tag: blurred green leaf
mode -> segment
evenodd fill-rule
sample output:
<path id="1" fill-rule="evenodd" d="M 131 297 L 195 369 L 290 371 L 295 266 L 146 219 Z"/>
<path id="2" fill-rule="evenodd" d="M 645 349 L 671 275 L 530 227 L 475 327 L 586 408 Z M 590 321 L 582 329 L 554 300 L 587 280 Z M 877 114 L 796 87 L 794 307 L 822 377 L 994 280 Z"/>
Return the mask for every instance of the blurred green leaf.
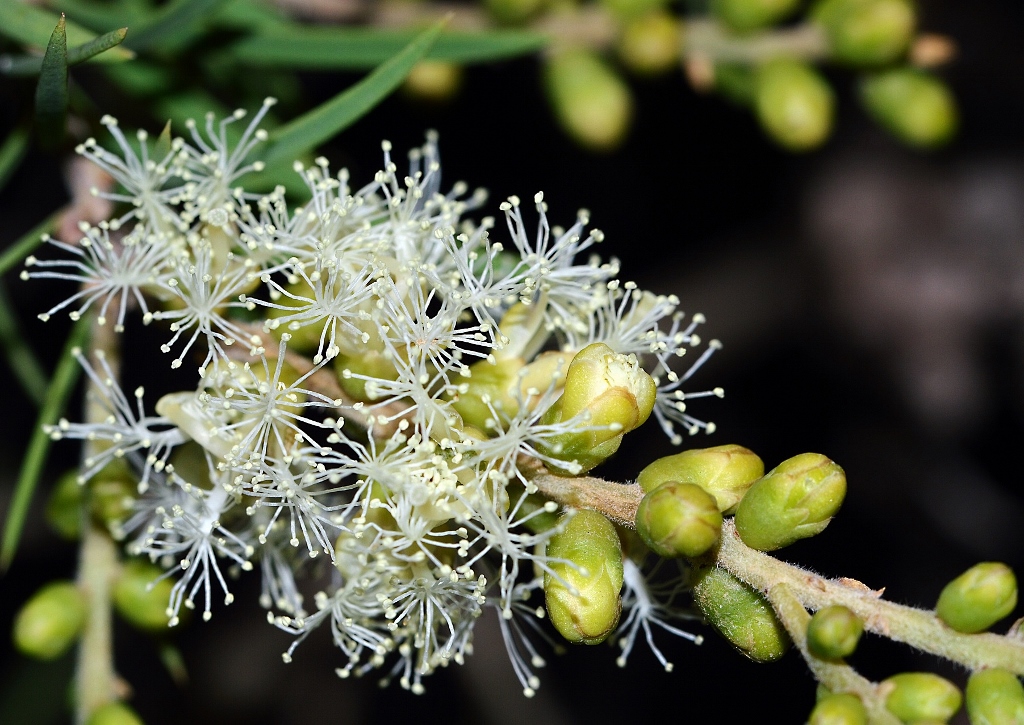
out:
<path id="1" fill-rule="evenodd" d="M 223 51 L 232 59 L 249 66 L 312 70 L 363 69 L 373 67 L 394 56 L 417 37 L 415 31 L 341 27 L 309 27 L 294 25 L 281 25 L 238 41 Z M 479 33 L 451 32 L 440 34 L 426 58 L 462 63 L 477 63 L 504 59 L 533 53 L 545 47 L 548 41 L 544 34 L 523 30 L 499 30 Z"/>
<path id="2" fill-rule="evenodd" d="M 26 125 L 19 125 L 11 131 L 0 147 L 0 188 L 4 187 L 23 159 L 28 148 L 29 131 Z"/>
<path id="3" fill-rule="evenodd" d="M 19 475 L 9 509 L 0 546 L 0 573 L 8 569 L 15 555 L 34 491 L 37 486 L 51 441 L 49 436 L 43 432 L 43 426 L 52 425 L 57 422 L 78 379 L 81 369 L 72 352 L 86 343 L 93 315 L 85 315 L 75 324 L 67 341 L 61 358 L 53 375 L 42 410 L 36 423 Z"/>
<path id="4" fill-rule="evenodd" d="M 55 147 L 64 138 L 68 101 L 68 66 L 66 28 L 65 18 L 62 14 L 52 33 L 43 58 L 35 96 L 35 115 L 36 127 L 41 143 L 45 146 Z"/>
<path id="5" fill-rule="evenodd" d="M 58 15 L 18 0 L 0 0 L 0 17 L 4 18 L 0 26 L 0 34 L 25 45 L 41 47 L 46 43 L 59 19 Z M 96 34 L 72 22 L 65 21 L 67 40 L 73 46 L 83 45 L 96 38 Z M 97 57 L 97 62 L 116 62 L 132 58 L 133 54 L 127 48 L 119 47 Z"/>
<path id="6" fill-rule="evenodd" d="M 11 370 L 21 387 L 36 406 L 41 407 L 45 400 L 48 381 L 46 373 L 18 328 L 17 317 L 10 305 L 5 285 L 0 280 L 0 343 Z"/>
<path id="7" fill-rule="evenodd" d="M 159 50 L 161 46 L 171 46 L 185 44 L 199 35 L 203 30 L 204 25 L 212 19 L 225 0 L 174 0 L 163 6 L 150 17 L 141 21 L 137 26 L 132 27 L 132 34 L 126 45 L 136 51 Z"/>
<path id="8" fill-rule="evenodd" d="M 295 120 L 271 133 L 269 149 L 261 156 L 267 165 L 291 160 L 316 147 L 345 129 L 372 109 L 399 86 L 416 63 L 424 57 L 439 35 L 447 19 L 420 34 L 399 53 L 378 67 L 358 83 Z"/>
<path id="9" fill-rule="evenodd" d="M 15 266 L 19 264 L 36 248 L 42 244 L 44 236 L 52 231 L 63 211 L 57 211 L 24 235 L 16 242 L 6 249 L 0 257 L 0 276 L 4 275 Z"/>
<path id="10" fill-rule="evenodd" d="M 127 28 L 121 28 L 98 37 L 86 43 L 67 50 L 67 65 L 71 66 L 81 63 L 117 46 L 126 38 Z M 43 59 L 35 56 L 23 56 L 19 57 L 3 56 L 0 59 L 0 71 L 9 75 L 34 75 L 41 72 Z"/>

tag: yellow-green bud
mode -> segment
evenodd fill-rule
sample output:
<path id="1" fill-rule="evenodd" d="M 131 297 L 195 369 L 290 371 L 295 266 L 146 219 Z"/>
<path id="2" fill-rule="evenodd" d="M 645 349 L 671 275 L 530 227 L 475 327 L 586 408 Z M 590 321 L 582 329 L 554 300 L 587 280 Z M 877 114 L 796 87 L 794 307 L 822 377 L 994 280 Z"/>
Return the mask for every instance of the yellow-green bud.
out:
<path id="1" fill-rule="evenodd" d="M 548 60 L 545 74 L 546 88 L 557 117 L 566 132 L 582 145 L 597 150 L 608 150 L 617 146 L 626 134 L 631 120 L 633 103 L 630 91 L 619 75 L 593 52 L 581 48 L 560 51 Z"/>
<path id="2" fill-rule="evenodd" d="M 528 20 L 539 12 L 545 6 L 545 0 L 485 0 L 484 5 L 491 16 L 501 24 L 519 24 Z"/>
<path id="3" fill-rule="evenodd" d="M 956 132 L 958 125 L 958 113 L 955 98 L 946 84 L 934 76 L 922 70 L 911 68 L 898 68 L 869 76 L 863 80 L 860 90 L 861 99 L 866 109 L 877 122 L 902 141 L 912 146 L 923 148 L 938 147 L 948 142 Z"/>
<path id="4" fill-rule="evenodd" d="M 668 481 L 644 496 L 637 510 L 636 519 L 636 531 L 652 551 L 662 557 L 696 557 L 702 555 L 718 542 L 721 533 L 722 515 L 714 498 L 697 484 Z"/>
<path id="5" fill-rule="evenodd" d="M 696 572 L 693 584 L 693 592 L 696 604 L 712 626 L 742 653 L 754 661 L 767 662 L 776 660 L 784 655 L 790 644 L 790 639 L 771 606 L 763 596 L 725 570 L 717 567 L 712 567 Z"/>
<path id="6" fill-rule="evenodd" d="M 58 480 L 46 503 L 45 517 L 48 524 L 60 537 L 69 540 L 76 540 L 81 535 L 82 511 L 84 487 L 78 482 L 79 474 L 77 470 L 71 470 L 62 475 Z"/>
<path id="7" fill-rule="evenodd" d="M 966 708 L 972 725 L 996 725 L 1024 723 L 1024 687 L 1013 673 L 1003 669 L 993 668 L 974 672 L 969 679 L 965 691 Z"/>
<path id="8" fill-rule="evenodd" d="M 834 96 L 827 82 L 816 70 L 806 63 L 792 59 L 780 58 L 767 62 L 758 69 L 754 102 L 757 117 L 767 134 L 781 145 L 792 151 L 806 151 L 820 146 L 829 137 L 834 117 Z"/>
<path id="9" fill-rule="evenodd" d="M 398 373 L 393 361 L 385 357 L 382 352 L 368 349 L 365 353 L 355 356 L 338 355 L 335 359 L 334 365 L 338 375 L 340 385 L 346 394 L 359 401 L 372 401 L 373 390 L 363 378 L 353 377 L 353 374 L 379 378 L 389 380 L 397 379 Z"/>
<path id="10" fill-rule="evenodd" d="M 963 698 L 957 687 L 947 680 L 933 673 L 919 672 L 908 672 L 895 675 L 880 683 L 882 687 L 889 690 L 886 700 L 886 708 L 904 722 L 928 721 L 947 722 L 959 709 Z"/>
<path id="11" fill-rule="evenodd" d="M 619 56 L 627 67 L 640 74 L 657 74 L 674 68 L 679 58 L 681 42 L 680 22 L 671 14 L 660 9 L 642 16 L 627 23 L 619 40 L 618 47 Z"/>
<path id="12" fill-rule="evenodd" d="M 131 559 L 125 562 L 113 590 L 113 602 L 119 613 L 135 627 L 148 631 L 163 631 L 168 628 L 170 619 L 167 612 L 173 581 L 170 577 L 156 581 L 165 573 L 162 568 L 143 559 Z"/>
<path id="13" fill-rule="evenodd" d="M 518 374 L 525 364 L 521 358 L 498 359 L 494 364 L 484 359 L 470 366 L 470 377 L 465 383 L 465 392 L 460 392 L 451 405 L 460 415 L 465 423 L 475 427 L 486 434 L 492 434 L 494 426 L 504 421 L 495 420 L 495 413 L 500 418 L 509 419 L 516 415 L 519 405 L 516 395 L 516 388 L 519 382 Z"/>
<path id="14" fill-rule="evenodd" d="M 860 698 L 852 694 L 844 693 L 842 694 L 829 694 L 819 700 L 812 712 L 808 721 L 808 725 L 867 725 L 868 719 L 866 708 Z"/>
<path id="15" fill-rule="evenodd" d="M 807 633 L 807 646 L 812 654 L 823 659 L 841 659 L 849 656 L 855 651 L 863 630 L 863 623 L 858 616 L 844 606 L 834 605 L 821 609 L 812 616 L 808 624 Z"/>
<path id="16" fill-rule="evenodd" d="M 658 459 L 643 469 L 638 476 L 637 482 L 645 492 L 649 492 L 663 483 L 672 480 L 697 484 L 715 498 L 719 509 L 726 514 L 732 513 L 749 487 L 764 475 L 764 465 L 760 458 L 747 448 L 733 444 L 701 449 L 692 449 Z"/>
<path id="17" fill-rule="evenodd" d="M 12 638 L 18 650 L 24 654 L 38 659 L 51 660 L 65 653 L 77 639 L 85 622 L 86 608 L 84 597 L 72 581 L 56 581 L 44 586 L 25 604 L 15 619 Z"/>
<path id="18" fill-rule="evenodd" d="M 656 396 L 656 383 L 640 366 L 635 355 L 619 354 L 603 343 L 593 343 L 577 353 L 568 367 L 562 396 L 551 407 L 542 419 L 545 424 L 565 423 L 574 420 L 579 424 L 545 441 L 543 452 L 558 460 L 575 464 L 565 469 L 571 473 L 586 472 L 602 462 L 617 450 L 625 433 L 630 432 L 646 421 L 653 409 Z"/>
<path id="19" fill-rule="evenodd" d="M 574 643 L 597 644 L 605 640 L 616 628 L 621 610 L 620 592 L 623 581 L 623 568 L 620 542 L 614 526 L 601 514 L 588 510 L 582 510 L 571 515 L 564 529 L 551 538 L 547 547 L 550 571 L 545 573 L 544 588 L 548 614 L 556 629 L 569 641 Z"/>
<path id="20" fill-rule="evenodd" d="M 133 709 L 122 703 L 109 703 L 96 709 L 88 719 L 85 725 L 144 725 L 142 720 Z"/>
<path id="21" fill-rule="evenodd" d="M 823 26 L 828 37 L 831 54 L 837 61 L 860 66 L 875 66 L 893 62 L 903 56 L 909 46 L 914 34 L 916 22 L 914 3 L 910 0 L 823 0 L 812 11 L 811 17 Z"/>
<path id="22" fill-rule="evenodd" d="M 122 478 L 106 478 L 102 472 L 89 482 L 90 494 L 89 498 L 91 511 L 94 517 L 113 531 L 119 530 L 120 526 L 132 513 L 137 491 L 137 485 L 134 480 L 126 480 Z"/>
<path id="23" fill-rule="evenodd" d="M 403 90 L 408 94 L 416 98 L 435 103 L 445 102 L 450 99 L 458 92 L 463 76 L 462 67 L 454 63 L 445 61 L 428 59 L 418 62 L 411 70 L 404 81 Z"/>
<path id="24" fill-rule="evenodd" d="M 1018 594 L 1017 582 L 1012 570 L 1004 564 L 995 562 L 978 563 L 945 586 L 940 595 L 936 607 L 936 615 L 957 632 L 974 633 L 986 630 L 998 621 L 1011 613 L 1017 604 Z"/>
<path id="25" fill-rule="evenodd" d="M 846 479 L 842 468 L 821 454 L 805 453 L 784 461 L 758 481 L 748 490 L 738 506 L 735 519 L 737 531 L 748 546 L 763 551 L 771 551 L 819 533 L 825 528 L 842 503 L 846 490 Z"/>
<path id="26" fill-rule="evenodd" d="M 800 0 L 712 0 L 710 7 L 712 14 L 733 30 L 740 32 L 747 32 L 772 25 L 784 19 L 793 12 L 800 3 Z"/>

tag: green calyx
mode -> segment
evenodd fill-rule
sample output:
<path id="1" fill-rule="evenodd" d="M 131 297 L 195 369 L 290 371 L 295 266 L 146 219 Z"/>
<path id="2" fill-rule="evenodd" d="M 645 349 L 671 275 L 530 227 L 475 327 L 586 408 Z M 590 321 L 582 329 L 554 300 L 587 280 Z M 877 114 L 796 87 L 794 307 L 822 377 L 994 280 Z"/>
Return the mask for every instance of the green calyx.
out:
<path id="1" fill-rule="evenodd" d="M 947 722 L 959 710 L 962 700 L 961 694 L 957 687 L 947 680 L 933 673 L 919 672 L 908 672 L 895 675 L 881 682 L 881 687 L 889 691 L 886 700 L 886 708 L 901 720 L 910 723 L 921 721 L 934 722 Z"/>
<path id="2" fill-rule="evenodd" d="M 1018 597 L 1017 583 L 1013 571 L 1004 564 L 993 562 L 978 563 L 945 586 L 939 597 L 936 607 L 936 615 L 957 632 L 974 633 L 986 630 L 998 621 L 1011 613 L 1016 606 Z"/>
<path id="3" fill-rule="evenodd" d="M 705 553 L 717 543 L 721 535 L 722 515 L 714 498 L 696 484 L 668 481 L 644 496 L 638 508 L 636 516 L 636 531 L 652 551 L 662 557 L 696 557 Z"/>
<path id="4" fill-rule="evenodd" d="M 763 596 L 725 570 L 717 567 L 712 567 L 697 571 L 694 576 L 693 591 L 695 602 L 708 621 L 723 636 L 744 655 L 757 662 L 767 662 L 776 660 L 783 656 L 789 647 L 790 639 L 771 606 Z"/>
<path id="5" fill-rule="evenodd" d="M 610 150 L 619 144 L 627 132 L 633 113 L 633 102 L 629 88 L 616 72 L 596 54 L 586 49 L 574 48 L 558 52 L 549 58 L 545 71 L 545 84 L 548 95 L 559 121 L 568 134 L 584 146 L 597 150 Z"/>
<path id="6" fill-rule="evenodd" d="M 745 495 L 737 508 L 735 519 L 737 530 L 745 544 L 762 551 L 772 551 L 819 533 L 825 528 L 842 503 L 846 490 L 846 478 L 842 468 L 821 454 L 807 453 L 786 460 L 755 483 Z"/>
<path id="7" fill-rule="evenodd" d="M 807 151 L 818 147 L 823 144 L 830 134 L 833 122 L 835 101 L 833 92 L 823 77 L 809 64 L 794 59 L 778 58 L 764 63 L 757 71 L 754 98 L 755 112 L 766 133 L 779 144 L 792 151 Z"/>
<path id="8" fill-rule="evenodd" d="M 748 32 L 772 25 L 786 18 L 799 6 L 801 0 L 712 0 L 710 6 L 712 14 L 733 30 L 739 32 Z"/>
<path id="9" fill-rule="evenodd" d="M 28 656 L 43 660 L 55 659 L 67 651 L 78 638 L 85 623 L 86 605 L 84 597 L 74 583 L 69 581 L 57 581 L 43 586 L 22 608 L 14 621 L 13 640 L 18 650 Z"/>
<path id="10" fill-rule="evenodd" d="M 104 705 L 95 710 L 86 722 L 86 725 L 143 725 L 143 721 L 133 709 L 123 703 L 116 702 Z"/>
<path id="11" fill-rule="evenodd" d="M 547 548 L 550 570 L 544 574 L 544 589 L 548 615 L 557 630 L 571 643 L 597 644 L 605 640 L 616 628 L 621 610 L 620 592 L 623 581 L 623 567 L 620 541 L 613 525 L 602 515 L 594 511 L 580 510 L 563 521 L 565 528 L 550 539 Z"/>
<path id="12" fill-rule="evenodd" d="M 646 493 L 668 481 L 678 481 L 696 484 L 714 497 L 721 512 L 725 514 L 732 513 L 749 487 L 764 474 L 764 465 L 760 458 L 747 448 L 732 444 L 702 449 L 693 449 L 658 459 L 643 469 L 638 476 L 637 482 Z"/>
<path id="13" fill-rule="evenodd" d="M 906 53 L 915 32 L 916 14 L 914 3 L 910 0 L 821 0 L 812 11 L 811 17 L 823 27 L 828 37 L 831 54 L 837 61 L 856 66 L 879 66 L 896 61 Z"/>
<path id="14" fill-rule="evenodd" d="M 868 76 L 861 82 L 860 97 L 865 108 L 875 120 L 900 140 L 912 146 L 925 149 L 942 146 L 952 138 L 958 127 L 958 113 L 955 98 L 946 84 L 926 71 L 908 67 L 893 69 Z"/>
<path id="15" fill-rule="evenodd" d="M 145 631 L 158 632 L 166 630 L 169 625 L 170 618 L 167 612 L 173 581 L 169 578 L 159 578 L 166 573 L 160 567 L 143 559 L 130 559 L 124 563 L 113 590 L 113 602 L 118 612 L 135 627 Z"/>
<path id="16" fill-rule="evenodd" d="M 1004 669 L 994 668 L 974 672 L 969 678 L 965 691 L 966 708 L 972 725 L 1002 725 L 1008 723 L 1024 723 L 1024 687 L 1014 674 Z"/>
<path id="17" fill-rule="evenodd" d="M 855 650 L 863 631 L 863 622 L 850 610 L 840 605 L 833 605 L 820 610 L 811 617 L 807 630 L 807 646 L 812 654 L 823 659 L 840 659 L 850 656 Z"/>
<path id="18" fill-rule="evenodd" d="M 808 725 L 868 725 L 868 715 L 865 707 L 860 698 L 852 694 L 844 693 L 842 694 L 829 694 L 819 700 L 812 711 L 808 721 Z"/>

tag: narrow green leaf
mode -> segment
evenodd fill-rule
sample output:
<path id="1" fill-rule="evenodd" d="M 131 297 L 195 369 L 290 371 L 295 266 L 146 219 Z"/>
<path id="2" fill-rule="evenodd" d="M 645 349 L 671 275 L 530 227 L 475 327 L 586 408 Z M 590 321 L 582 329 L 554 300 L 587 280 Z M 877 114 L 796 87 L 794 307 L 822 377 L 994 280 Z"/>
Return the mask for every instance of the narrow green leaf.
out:
<path id="1" fill-rule="evenodd" d="M 446 21 L 442 21 L 419 35 L 399 53 L 378 67 L 358 83 L 323 104 L 270 134 L 270 146 L 262 157 L 267 165 L 293 159 L 314 148 L 346 128 L 367 113 L 398 87 L 415 64 L 425 55 L 440 33 Z"/>
<path id="2" fill-rule="evenodd" d="M 92 315 L 85 315 L 75 324 L 69 337 L 47 393 L 46 399 L 37 421 L 21 468 L 9 509 L 0 546 L 0 573 L 8 569 L 15 555 L 31 501 L 42 471 L 51 441 L 49 436 L 43 432 L 43 426 L 54 425 L 63 412 L 80 373 L 80 367 L 73 355 L 73 350 L 82 346 L 88 338 Z"/>
<path id="3" fill-rule="evenodd" d="M 73 66 L 91 59 L 106 51 L 116 47 L 126 38 L 127 28 L 121 28 L 98 37 L 82 45 L 76 46 L 67 51 L 67 66 Z M 34 56 L 0 56 L 0 71 L 8 75 L 17 76 L 34 75 L 40 73 L 44 59 Z"/>
<path id="4" fill-rule="evenodd" d="M 64 137 L 68 102 L 68 76 L 66 23 L 63 13 L 52 34 L 44 55 L 35 97 L 35 114 L 37 131 L 44 146 L 57 146 Z"/>
<path id="5" fill-rule="evenodd" d="M 51 232 L 63 211 L 57 211 L 24 235 L 0 255 L 0 276 L 4 275 L 11 269 L 22 262 L 32 251 L 42 244 L 45 235 Z"/>
<path id="6" fill-rule="evenodd" d="M 41 407 L 45 400 L 48 381 L 46 373 L 33 352 L 18 329 L 17 317 L 11 307 L 4 284 L 0 280 L 0 342 L 12 373 L 28 396 L 37 407 Z"/>
<path id="7" fill-rule="evenodd" d="M 145 51 L 168 45 L 186 43 L 201 33 L 204 23 L 211 20 L 225 0 L 174 0 L 163 6 L 150 18 L 132 27 L 132 34 L 126 45 L 137 51 Z"/>
<path id="8" fill-rule="evenodd" d="M 0 147 L 0 188 L 4 187 L 19 165 L 27 152 L 29 135 L 27 126 L 21 125 L 11 131 Z"/>
<path id="9" fill-rule="evenodd" d="M 296 25 L 282 25 L 243 39 L 231 45 L 224 52 L 234 60 L 248 66 L 309 70 L 344 70 L 371 68 L 392 57 L 416 37 L 415 31 L 341 27 L 308 27 Z M 479 33 L 451 32 L 441 34 L 426 57 L 465 64 L 494 61 L 533 53 L 545 47 L 548 41 L 542 33 L 522 30 L 499 30 Z"/>
<path id="10" fill-rule="evenodd" d="M 18 0 L 0 0 L 0 16 L 4 20 L 0 25 L 0 34 L 25 45 L 43 48 L 59 19 L 58 15 Z M 65 21 L 68 43 L 74 46 L 83 45 L 96 38 L 96 34 L 72 22 Z M 133 58 L 133 53 L 126 48 L 118 47 L 98 57 L 99 62 L 114 62 Z"/>

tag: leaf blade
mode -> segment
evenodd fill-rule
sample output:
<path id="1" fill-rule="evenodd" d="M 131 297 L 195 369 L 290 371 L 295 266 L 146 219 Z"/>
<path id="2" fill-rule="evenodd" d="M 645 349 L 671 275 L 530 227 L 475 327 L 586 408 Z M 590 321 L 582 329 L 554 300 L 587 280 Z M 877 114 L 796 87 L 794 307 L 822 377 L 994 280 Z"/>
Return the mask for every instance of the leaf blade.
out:
<path id="1" fill-rule="evenodd" d="M 0 14 L 5 22 L 0 23 L 0 34 L 25 45 L 43 47 L 59 19 L 58 15 L 29 4 L 15 0 L 0 0 Z M 68 42 L 72 45 L 82 45 L 96 38 L 97 34 L 70 21 L 65 21 Z M 133 58 L 134 54 L 124 47 L 118 47 L 97 59 L 103 62 L 114 62 Z"/>
<path id="2" fill-rule="evenodd" d="M 133 35 L 126 44 L 131 49 L 137 51 L 146 51 L 170 43 L 185 43 L 192 39 L 196 33 L 196 27 L 213 18 L 220 7 L 226 0 L 173 0 L 131 30 Z"/>
<path id="3" fill-rule="evenodd" d="M 89 60 L 106 51 L 114 48 L 124 41 L 127 34 L 127 28 L 120 28 L 100 36 L 84 44 L 68 49 L 67 54 L 67 63 L 69 67 Z M 0 72 L 13 76 L 26 76 L 41 73 L 43 59 L 35 56 L 0 56 Z"/>
<path id="4" fill-rule="evenodd" d="M 56 146 L 62 140 L 64 135 L 68 101 L 68 73 L 66 23 L 63 13 L 52 33 L 43 58 L 35 98 L 35 112 L 36 124 L 40 139 L 44 146 Z"/>

